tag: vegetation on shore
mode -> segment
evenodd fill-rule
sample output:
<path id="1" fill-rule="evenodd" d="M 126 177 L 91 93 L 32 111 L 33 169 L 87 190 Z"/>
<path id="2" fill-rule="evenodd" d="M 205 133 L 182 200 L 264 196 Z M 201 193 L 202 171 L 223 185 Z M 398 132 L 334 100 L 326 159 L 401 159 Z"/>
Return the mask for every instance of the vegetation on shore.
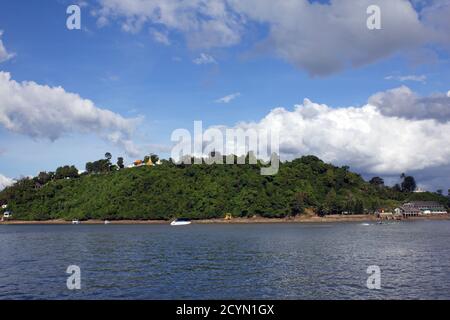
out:
<path id="1" fill-rule="evenodd" d="M 438 193 L 413 193 L 415 186 L 414 178 L 402 175 L 403 183 L 388 188 L 380 177 L 376 177 L 367 182 L 358 174 L 350 172 L 348 167 L 338 167 L 328 164 L 313 156 L 307 156 L 291 161 L 281 163 L 279 173 L 274 176 L 260 176 L 261 163 L 241 165 L 177 165 L 171 161 L 163 160 L 160 165 L 124 168 L 122 157 L 115 166 L 111 162 L 111 156 L 108 152 L 104 158 L 86 165 L 87 172 L 80 174 L 74 166 L 59 167 L 55 172 L 43 172 L 34 178 L 25 178 L 0 192 L 0 204 L 6 204 L 17 220 L 79 219 L 138 220 L 166 220 L 181 216 L 193 219 L 224 218 L 227 214 L 236 217 L 250 217 L 256 215 L 269 218 L 277 218 L 301 215 L 311 210 L 319 215 L 372 213 L 381 208 L 389 210 L 405 201 L 418 200 L 433 200 L 449 206 L 449 199 Z M 143 159 L 155 163 L 159 160 L 155 154 Z"/>

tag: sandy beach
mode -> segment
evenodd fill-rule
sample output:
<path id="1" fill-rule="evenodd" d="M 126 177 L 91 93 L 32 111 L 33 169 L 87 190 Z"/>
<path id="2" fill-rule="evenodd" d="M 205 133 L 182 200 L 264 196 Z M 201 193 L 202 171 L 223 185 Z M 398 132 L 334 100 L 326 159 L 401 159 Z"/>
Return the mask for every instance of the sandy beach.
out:
<path id="1" fill-rule="evenodd" d="M 377 217 L 373 215 L 331 215 L 326 217 L 312 216 L 301 216 L 292 218 L 265 218 L 261 217 L 245 218 L 234 218 L 230 220 L 224 219 L 213 219 L 193 220 L 192 224 L 255 224 L 278 223 L 328 223 L 351 222 L 363 222 L 378 221 Z M 73 223 L 71 221 L 59 220 L 35 221 L 27 221 L 12 220 L 0 222 L 0 225 L 69 225 Z M 114 225 L 164 225 L 169 223 L 169 221 L 161 220 L 120 220 L 116 221 L 109 221 L 109 224 Z M 450 214 L 445 215 L 428 216 L 420 217 L 415 217 L 401 220 L 404 221 L 431 220 L 450 220 Z M 104 224 L 104 220 L 88 220 L 86 221 L 80 221 L 81 224 L 86 225 L 99 225 Z"/>

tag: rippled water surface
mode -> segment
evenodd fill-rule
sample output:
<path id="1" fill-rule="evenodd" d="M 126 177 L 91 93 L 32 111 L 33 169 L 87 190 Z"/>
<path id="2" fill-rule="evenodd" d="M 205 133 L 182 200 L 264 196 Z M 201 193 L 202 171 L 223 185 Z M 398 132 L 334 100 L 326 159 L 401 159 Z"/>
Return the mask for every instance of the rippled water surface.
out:
<path id="1" fill-rule="evenodd" d="M 0 226 L 0 299 L 236 299 L 414 299 L 450 299 L 450 221 L 423 221 L 381 225 L 372 224 L 368 226 L 358 223 L 320 224 L 203 225 L 193 225 L 185 227 L 155 226 L 80 225 L 76 226 Z M 66 288 L 66 270 L 69 265 L 78 265 L 81 269 L 81 291 L 71 291 Z M 381 290 L 370 290 L 366 288 L 367 266 L 378 265 L 381 269 Z"/>

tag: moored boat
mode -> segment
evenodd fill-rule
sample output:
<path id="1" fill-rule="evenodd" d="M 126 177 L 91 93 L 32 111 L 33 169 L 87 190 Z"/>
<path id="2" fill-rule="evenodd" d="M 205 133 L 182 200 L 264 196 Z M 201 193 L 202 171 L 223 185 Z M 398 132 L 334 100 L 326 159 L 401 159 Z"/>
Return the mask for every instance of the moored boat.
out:
<path id="1" fill-rule="evenodd" d="M 190 219 L 183 218 L 179 218 L 171 222 L 171 226 L 182 226 L 189 225 L 193 222 L 190 221 Z"/>

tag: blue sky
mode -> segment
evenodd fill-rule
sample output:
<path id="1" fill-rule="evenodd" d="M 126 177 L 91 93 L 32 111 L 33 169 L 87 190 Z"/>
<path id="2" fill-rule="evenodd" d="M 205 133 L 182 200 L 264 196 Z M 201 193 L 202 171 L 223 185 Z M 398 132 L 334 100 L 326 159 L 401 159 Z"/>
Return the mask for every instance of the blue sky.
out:
<path id="1" fill-rule="evenodd" d="M 298 30 L 288 24 L 280 31 L 275 16 L 269 16 L 270 10 L 253 13 L 237 5 L 231 9 L 233 15 L 245 15 L 245 23 L 239 24 L 243 20 L 212 15 L 212 19 L 237 29 L 240 40 L 203 46 L 188 40 L 193 32 L 212 39 L 216 34 L 203 34 L 205 30 L 192 29 L 162 20 L 152 21 L 152 14 L 143 15 L 145 23 L 132 32 L 126 31 L 127 17 L 139 18 L 132 8 L 132 0 L 126 0 L 131 6 L 117 6 L 114 0 L 79 2 L 82 14 L 82 30 L 67 30 L 66 25 L 66 8 L 72 1 L 7 1 L 0 2 L 0 30 L 4 30 L 0 38 L 5 49 L 15 56 L 0 63 L 0 71 L 8 72 L 14 82 L 32 81 L 41 86 L 58 87 L 92 101 L 97 108 L 106 109 L 126 119 L 141 118 L 130 138 L 138 146 L 143 156 L 152 152 L 167 156 L 171 133 L 178 128 L 193 129 L 193 120 L 202 120 L 205 127 L 216 125 L 235 126 L 241 122 L 258 122 L 278 106 L 294 113 L 294 105 L 303 104 L 304 97 L 333 109 L 365 106 L 372 95 L 405 85 L 418 97 L 444 96 L 450 89 L 448 44 L 445 40 L 422 41 L 409 39 L 397 47 L 396 40 L 381 34 L 377 40 L 383 46 L 383 36 L 392 48 L 386 52 L 368 45 L 365 53 L 365 41 L 358 45 L 342 41 L 336 49 L 336 60 L 345 55 L 345 67 L 314 75 L 316 68 L 303 62 L 304 56 L 296 54 L 295 50 L 303 51 L 305 42 L 295 43 L 303 34 L 326 26 L 307 26 Z M 108 150 L 115 156 L 126 155 L 122 148 L 105 139 L 95 130 L 73 130 L 60 135 L 54 142 L 44 136 L 33 136 L 22 130 L 11 130 L 0 122 L 0 173 L 6 177 L 16 178 L 22 175 L 33 175 L 42 170 L 54 170 L 57 165 L 74 164 L 81 170 L 86 162 L 100 158 Z M 421 6 L 409 9 L 418 15 L 412 26 L 432 28 L 441 31 L 446 25 L 428 25 L 420 14 L 422 9 L 440 5 L 450 12 L 448 1 L 423 1 Z M 402 168 L 426 176 L 424 170 L 448 165 L 437 160 L 430 164 L 406 164 Z M 351 163 L 352 168 L 362 173 L 393 175 L 393 170 L 379 170 L 364 164 Z M 317 43 L 324 43 L 323 50 L 329 50 L 330 32 L 316 35 Z M 212 57 L 217 62 L 197 65 L 194 60 L 203 54 Z M 152 32 L 164 33 L 171 44 L 164 44 L 155 40 Z M 216 103 L 218 99 L 237 92 L 241 95 L 228 103 Z M 428 13 L 428 20 L 437 21 L 436 10 Z M 399 31 L 398 42 L 410 36 Z M 362 56 L 363 61 L 355 67 L 350 65 Z M 105 26 L 98 22 L 101 16 L 109 21 Z M 417 77 L 416 81 L 401 79 L 401 77 Z M 366 20 L 365 12 L 354 12 Z M 395 23 L 389 21 L 389 25 L 396 32 Z M 428 182 L 433 187 L 444 183 L 440 183 Z M 319 57 L 325 53 L 320 50 L 315 53 Z M 322 60 L 332 59 L 332 52 Z M 186 17 L 181 13 L 177 13 L 180 20 Z M 386 6 L 385 1 L 374 1 Z M 397 0 L 404 5 L 409 1 Z M 409 115 L 402 115 L 406 119 L 412 119 Z M 342 160 L 333 158 L 339 165 Z M 350 48 L 341 51 L 340 46 Z M 268 4 L 262 0 L 261 7 Z"/>

